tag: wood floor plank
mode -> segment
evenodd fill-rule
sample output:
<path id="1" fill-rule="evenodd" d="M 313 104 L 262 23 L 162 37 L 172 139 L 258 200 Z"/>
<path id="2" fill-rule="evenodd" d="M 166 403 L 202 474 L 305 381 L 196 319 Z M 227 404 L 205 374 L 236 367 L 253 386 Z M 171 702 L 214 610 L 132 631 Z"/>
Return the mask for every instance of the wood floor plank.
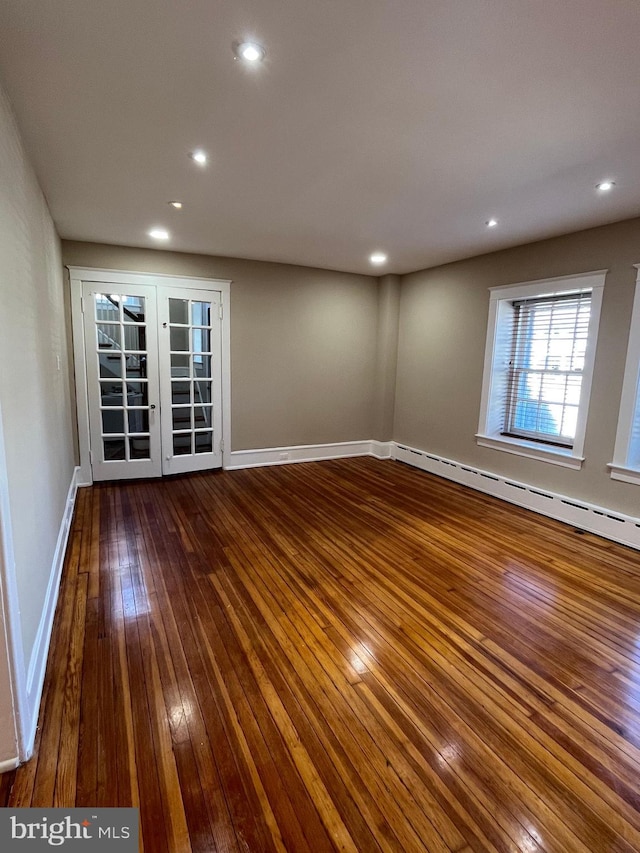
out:
<path id="1" fill-rule="evenodd" d="M 102 484 L 79 491 L 64 567 L 33 759 L 0 779 L 0 805 L 135 805 L 141 812 L 141 847 L 152 853 L 327 853 L 338 850 L 356 853 L 640 853 L 640 554 L 392 461 L 358 458 L 269 468 L 196 474 L 156 481 Z"/>
<path id="2" fill-rule="evenodd" d="M 3 808 L 8 807 L 15 779 L 15 770 L 7 771 L 0 775 L 0 807 Z"/>
<path id="3" fill-rule="evenodd" d="M 86 618 L 87 592 L 88 584 L 86 574 L 77 578 L 75 604 L 69 642 L 68 658 L 63 689 L 64 693 L 60 735 L 60 744 L 56 772 L 56 780 L 53 803 L 54 808 L 76 800 L 76 783 L 80 726 L 80 697 L 84 638 Z"/>
<path id="4" fill-rule="evenodd" d="M 76 585 L 74 576 L 72 571 L 68 577 L 63 577 L 57 614 L 57 621 L 52 642 L 52 650 L 48 667 L 51 673 L 55 672 L 60 676 L 47 692 L 42 708 L 39 724 L 42 728 L 39 746 L 31 799 L 32 803 L 45 807 L 51 807 L 53 803 L 59 756 L 62 745 L 60 741 L 61 724 L 65 698 L 64 685 L 68 649 L 76 597 Z M 48 725 L 42 725 L 45 719 Z"/>
<path id="5" fill-rule="evenodd" d="M 98 600 L 90 597 L 86 604 L 86 618 L 83 655 L 81 660 L 82 666 L 82 676 L 78 750 L 78 758 L 75 801 L 78 806 L 89 806 L 95 804 L 97 796 L 98 751 L 98 728 L 100 712 L 98 697 L 98 639 L 97 634 L 98 612 Z"/>

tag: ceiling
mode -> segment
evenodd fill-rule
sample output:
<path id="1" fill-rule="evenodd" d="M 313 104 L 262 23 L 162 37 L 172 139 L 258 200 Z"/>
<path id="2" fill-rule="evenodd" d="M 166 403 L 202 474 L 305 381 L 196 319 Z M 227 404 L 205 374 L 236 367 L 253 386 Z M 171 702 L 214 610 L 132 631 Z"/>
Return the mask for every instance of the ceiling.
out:
<path id="1" fill-rule="evenodd" d="M 2 0 L 0 7 L 0 76 L 15 108 L 25 142 L 62 238 L 157 247 L 147 232 L 153 226 L 165 226 L 172 235 L 162 248 L 372 273 L 367 256 L 376 249 L 389 253 L 385 271 L 402 273 L 640 214 L 640 3 L 636 0 L 250 0 Z M 267 49 L 265 61 L 253 67 L 233 58 L 232 41 L 253 38 Z M 209 152 L 209 165 L 200 168 L 187 155 L 198 147 Z M 610 193 L 597 193 L 594 185 L 607 177 L 617 184 Z M 185 203 L 181 213 L 167 206 L 175 198 Z M 484 225 L 493 216 L 499 221 L 494 229 Z"/>

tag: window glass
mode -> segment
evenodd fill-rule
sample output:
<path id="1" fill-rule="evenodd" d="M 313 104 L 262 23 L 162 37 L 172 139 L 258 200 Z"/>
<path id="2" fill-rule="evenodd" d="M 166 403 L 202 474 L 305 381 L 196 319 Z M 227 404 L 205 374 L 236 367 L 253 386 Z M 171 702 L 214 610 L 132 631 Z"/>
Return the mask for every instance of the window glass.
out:
<path id="1" fill-rule="evenodd" d="M 508 435 L 518 435 L 571 447 L 575 438 L 590 317 L 591 293 L 513 302 L 512 356 L 509 367 L 508 390 L 504 432 Z"/>

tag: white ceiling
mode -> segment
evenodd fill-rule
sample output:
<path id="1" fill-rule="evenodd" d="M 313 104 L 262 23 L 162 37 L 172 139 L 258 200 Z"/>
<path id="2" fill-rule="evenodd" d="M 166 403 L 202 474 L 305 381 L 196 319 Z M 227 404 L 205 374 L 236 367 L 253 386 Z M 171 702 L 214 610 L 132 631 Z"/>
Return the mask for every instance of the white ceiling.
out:
<path id="1" fill-rule="evenodd" d="M 380 248 L 390 255 L 386 270 L 400 273 L 640 214 L 640 2 L 636 0 L 180 0 L 2 0 L 0 7 L 0 70 L 61 237 L 137 246 L 157 245 L 146 234 L 150 227 L 163 224 L 171 233 L 168 249 L 279 261 L 369 273 L 368 253 Z M 232 57 L 232 42 L 251 36 L 268 50 L 264 64 L 249 68 Z M 187 154 L 198 146 L 210 153 L 206 169 L 197 167 Z M 596 194 L 593 185 L 606 177 L 617 181 L 613 193 Z M 180 214 L 166 205 L 171 198 L 184 201 Z M 484 227 L 492 215 L 500 221 L 496 229 Z"/>

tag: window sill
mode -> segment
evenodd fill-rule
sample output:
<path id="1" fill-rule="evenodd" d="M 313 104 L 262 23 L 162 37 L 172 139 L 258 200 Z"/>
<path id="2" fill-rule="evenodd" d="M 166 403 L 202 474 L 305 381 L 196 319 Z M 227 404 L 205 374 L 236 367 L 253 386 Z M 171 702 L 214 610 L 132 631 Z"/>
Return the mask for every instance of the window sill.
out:
<path id="1" fill-rule="evenodd" d="M 610 470 L 610 477 L 613 479 L 638 485 L 640 485 L 640 470 L 628 468 L 624 466 L 613 463 L 609 463 L 607 466 Z"/>
<path id="2" fill-rule="evenodd" d="M 574 451 L 567 448 L 544 446 L 534 442 L 503 436 L 493 436 L 476 434 L 477 445 L 526 457 L 577 470 L 582 467 L 584 457 L 574 455 Z"/>

